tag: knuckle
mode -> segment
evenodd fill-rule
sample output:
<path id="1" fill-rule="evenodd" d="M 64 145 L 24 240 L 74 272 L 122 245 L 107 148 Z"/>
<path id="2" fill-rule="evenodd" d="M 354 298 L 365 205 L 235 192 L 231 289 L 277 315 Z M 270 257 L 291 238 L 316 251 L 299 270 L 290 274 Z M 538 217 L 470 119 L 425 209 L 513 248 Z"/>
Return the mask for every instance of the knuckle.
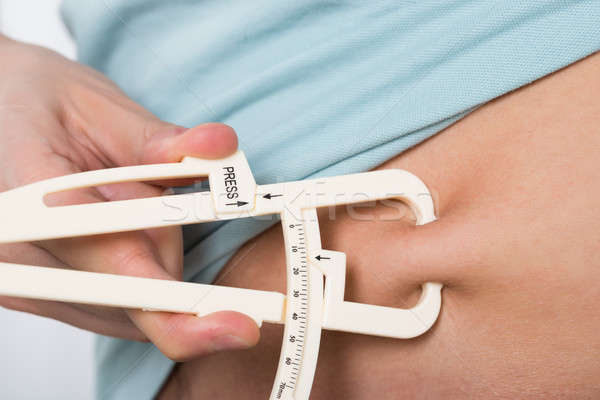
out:
<path id="1" fill-rule="evenodd" d="M 143 275 L 146 270 L 148 265 L 156 263 L 156 257 L 154 252 L 149 245 L 127 243 L 129 244 L 116 251 L 113 262 L 120 273 L 127 275 Z"/>

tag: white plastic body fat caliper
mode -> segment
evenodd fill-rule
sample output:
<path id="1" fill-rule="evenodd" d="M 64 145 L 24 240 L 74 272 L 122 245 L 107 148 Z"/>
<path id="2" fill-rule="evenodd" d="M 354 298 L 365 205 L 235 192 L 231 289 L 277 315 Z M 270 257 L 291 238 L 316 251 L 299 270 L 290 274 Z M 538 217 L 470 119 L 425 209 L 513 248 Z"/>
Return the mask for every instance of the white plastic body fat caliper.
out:
<path id="1" fill-rule="evenodd" d="M 4 263 L 0 263 L 0 295 L 179 313 L 192 313 L 200 316 L 219 311 L 231 310 L 247 314 L 260 326 L 264 322 L 285 324 L 280 360 L 270 398 L 303 400 L 309 397 L 317 362 L 322 328 L 326 329 L 395 338 L 412 338 L 425 332 L 436 322 L 441 306 L 441 283 L 424 283 L 419 303 L 413 309 L 400 309 L 344 301 L 346 269 L 346 254 L 322 248 L 316 208 L 391 198 L 397 198 L 408 204 L 416 216 L 419 225 L 435 220 L 432 197 L 422 181 L 406 171 L 394 169 L 310 180 L 263 185 L 257 185 L 243 153 L 239 151 L 228 158 L 213 160 L 186 158 L 179 163 L 136 166 L 93 171 L 60 177 L 24 186 L 0 194 L 0 243 L 41 240 L 144 229 L 273 214 L 280 214 L 283 228 L 287 268 L 287 297 L 280 293 L 183 282 L 179 282 Z M 210 191 L 121 201 L 51 207 L 44 205 L 44 196 L 56 192 L 122 182 L 185 178 L 208 176 Z"/>

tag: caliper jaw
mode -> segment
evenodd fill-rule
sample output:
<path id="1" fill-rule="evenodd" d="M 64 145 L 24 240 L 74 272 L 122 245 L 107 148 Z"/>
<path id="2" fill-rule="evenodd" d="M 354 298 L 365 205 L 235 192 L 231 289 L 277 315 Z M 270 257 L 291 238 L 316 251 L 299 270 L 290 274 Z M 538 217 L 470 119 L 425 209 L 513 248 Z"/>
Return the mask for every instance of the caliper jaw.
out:
<path id="1" fill-rule="evenodd" d="M 412 338 L 420 335 L 425 332 L 436 322 L 441 306 L 441 293 L 442 285 L 438 283 L 425 283 L 422 287 L 422 292 L 419 302 L 412 309 L 402 309 L 344 301 L 346 270 L 346 257 L 345 253 L 334 251 L 322 250 L 316 264 L 326 277 L 324 293 L 324 307 L 322 328 L 326 329 L 395 338 Z"/>

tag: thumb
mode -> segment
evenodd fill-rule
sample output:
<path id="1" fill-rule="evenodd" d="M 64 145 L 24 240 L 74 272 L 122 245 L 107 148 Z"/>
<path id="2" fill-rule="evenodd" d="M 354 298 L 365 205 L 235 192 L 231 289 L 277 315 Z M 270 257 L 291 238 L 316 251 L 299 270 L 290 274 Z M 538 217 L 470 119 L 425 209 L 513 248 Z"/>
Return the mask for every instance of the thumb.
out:
<path id="1" fill-rule="evenodd" d="M 171 129 L 162 130 L 158 129 L 153 133 L 149 131 L 149 137 L 143 147 L 140 161 L 143 163 L 153 163 L 176 162 L 180 161 L 183 157 L 188 156 L 211 159 L 222 158 L 227 156 L 236 151 L 238 143 L 235 131 L 230 127 L 226 125 L 218 123 L 207 123 L 188 129 L 178 127 Z"/>
<path id="2" fill-rule="evenodd" d="M 78 98 L 76 102 L 70 102 L 65 108 L 67 129 L 79 133 L 83 132 L 86 140 L 96 152 L 98 157 L 107 167 L 135 165 L 150 163 L 178 162 L 185 156 L 214 159 L 226 157 L 236 151 L 238 142 L 235 131 L 229 126 L 218 123 L 205 123 L 189 129 L 163 121 L 121 93 L 116 96 L 106 96 L 95 92 Z"/>

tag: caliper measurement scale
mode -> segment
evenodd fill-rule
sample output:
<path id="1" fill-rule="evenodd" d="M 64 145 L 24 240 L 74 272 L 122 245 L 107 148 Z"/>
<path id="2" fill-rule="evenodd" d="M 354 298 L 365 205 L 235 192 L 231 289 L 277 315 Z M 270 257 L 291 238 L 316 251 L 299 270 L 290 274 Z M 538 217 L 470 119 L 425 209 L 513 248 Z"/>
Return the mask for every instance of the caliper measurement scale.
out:
<path id="1" fill-rule="evenodd" d="M 310 266 L 310 260 L 308 254 L 315 254 L 320 248 L 320 241 L 308 243 L 306 231 L 319 233 L 317 215 L 314 209 L 305 211 L 297 209 L 282 212 L 282 221 L 287 264 L 287 301 L 286 320 L 279 366 L 271 398 L 276 399 L 299 399 L 308 398 L 315 371 L 320 342 L 323 299 L 323 275 L 315 268 Z M 308 235 L 314 238 L 321 236 Z M 301 220 L 296 216 L 302 216 Z"/>
<path id="2" fill-rule="evenodd" d="M 280 214 L 285 244 L 287 282 L 286 296 L 280 293 L 193 283 L 171 281 L 5 263 L 0 263 L 0 295 L 177 313 L 190 313 L 202 316 L 215 312 L 231 310 L 246 314 L 260 326 L 264 322 L 285 324 L 280 359 L 270 399 L 308 400 L 315 373 L 322 329 L 326 329 L 395 338 L 412 338 L 425 332 L 436 322 L 441 306 L 441 283 L 424 283 L 420 301 L 411 309 L 401 309 L 344 301 L 346 257 L 344 253 L 322 249 L 317 214 L 318 208 L 383 199 L 396 198 L 406 202 L 416 215 L 418 226 L 435 220 L 432 199 L 425 185 L 414 175 L 402 170 L 387 170 L 319 179 L 257 186 L 243 153 L 239 152 L 220 160 L 185 159 L 180 163 L 138 166 L 92 171 L 50 179 L 0 193 L 0 243 L 42 240 L 137 230 L 273 214 Z M 186 178 L 208 176 L 211 191 L 119 201 L 52 207 L 44 205 L 44 196 L 61 191 L 124 182 Z"/>

